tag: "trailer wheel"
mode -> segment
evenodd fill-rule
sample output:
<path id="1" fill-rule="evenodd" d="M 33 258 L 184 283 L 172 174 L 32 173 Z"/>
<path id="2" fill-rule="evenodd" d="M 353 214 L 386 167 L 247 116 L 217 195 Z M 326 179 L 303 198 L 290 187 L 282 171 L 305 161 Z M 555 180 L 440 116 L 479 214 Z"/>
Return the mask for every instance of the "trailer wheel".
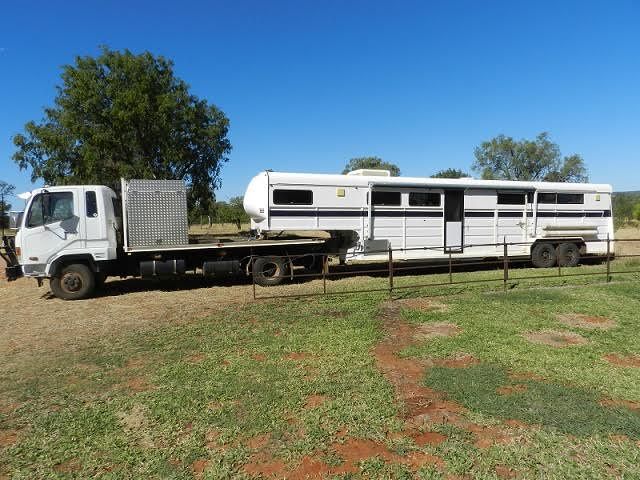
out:
<path id="1" fill-rule="evenodd" d="M 254 262 L 253 267 L 254 271 L 253 273 L 256 284 L 263 286 L 272 286 L 281 284 L 287 275 L 288 271 L 288 263 L 281 257 L 269 256 L 271 257 L 257 257 Z"/>
<path id="2" fill-rule="evenodd" d="M 92 294 L 95 288 L 95 278 L 93 272 L 85 264 L 72 264 L 62 268 L 58 275 L 50 279 L 50 286 L 51 290 L 56 297 L 66 300 L 74 300 L 86 298 Z"/>
<path id="3" fill-rule="evenodd" d="M 534 266 L 538 268 L 547 268 L 552 267 L 556 264 L 557 258 L 557 254 L 556 250 L 552 244 L 548 243 L 539 243 L 534 246 L 531 255 L 531 260 Z"/>
<path id="4" fill-rule="evenodd" d="M 566 267 L 573 267 L 577 266 L 580 260 L 580 249 L 576 244 L 572 243 L 562 243 L 557 247 L 558 265 Z"/>

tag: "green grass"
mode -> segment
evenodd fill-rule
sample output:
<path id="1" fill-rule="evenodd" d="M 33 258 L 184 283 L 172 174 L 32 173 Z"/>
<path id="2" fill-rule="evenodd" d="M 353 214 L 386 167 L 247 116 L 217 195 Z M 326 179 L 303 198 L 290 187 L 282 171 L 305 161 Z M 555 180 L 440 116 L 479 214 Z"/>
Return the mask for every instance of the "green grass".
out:
<path id="1" fill-rule="evenodd" d="M 448 436 L 442 444 L 417 448 L 409 439 L 388 440 L 387 433 L 401 431 L 402 423 L 393 388 L 378 370 L 371 351 L 384 335 L 376 313 L 385 293 L 256 302 L 244 307 L 230 307 L 213 317 L 143 332 L 125 331 L 88 343 L 80 352 L 49 354 L 9 368 L 0 365 L 0 404 L 20 404 L 15 411 L 0 410 L 0 431 L 17 431 L 17 441 L 0 448 L 0 473 L 10 478 L 193 478 L 192 463 L 203 458 L 208 461 L 202 478 L 245 478 L 243 467 L 254 452 L 248 445 L 254 436 L 270 433 L 268 448 L 271 456 L 293 467 L 306 455 L 320 455 L 327 464 L 341 464 L 329 447 L 336 442 L 338 432 L 347 430 L 349 437 L 375 439 L 402 456 L 420 450 L 443 458 L 444 469 L 426 466 L 417 471 L 418 478 L 445 478 L 448 473 L 482 478 L 496 478 L 496 465 L 514 469 L 527 478 L 601 478 L 618 474 L 627 478 L 640 478 L 640 459 L 636 442 L 640 437 L 640 415 L 626 408 L 600 406 L 602 397 L 640 401 L 640 370 L 611 365 L 602 358 L 606 353 L 640 354 L 637 314 L 640 309 L 639 283 L 618 278 L 611 284 L 589 284 L 589 276 L 547 280 L 549 284 L 580 283 L 579 287 L 522 289 L 523 284 L 502 293 L 502 286 L 434 287 L 422 291 L 434 296 L 463 291 L 460 295 L 439 297 L 447 308 L 442 311 L 403 310 L 402 317 L 412 325 L 448 321 L 461 327 L 460 335 L 421 341 L 403 351 L 401 355 L 419 360 L 469 353 L 481 363 L 462 369 L 435 367 L 428 369 L 423 382 L 469 409 L 465 416 L 477 423 L 494 427 L 511 418 L 538 426 L 514 432 L 517 441 L 478 449 L 473 433 L 450 424 L 434 424 L 429 427 Z M 576 332 L 588 339 L 588 343 L 560 349 L 528 342 L 522 333 L 549 329 Z M 407 466 L 387 463 L 380 456 L 362 460 L 357 478 L 412 478 Z M 558 313 L 581 313 L 610 317 L 617 327 L 604 331 L 569 328 L 556 321 Z M 513 383 L 526 384 L 526 391 L 499 396 L 495 389 Z M 508 371 L 537 373 L 543 380 L 510 380 Z M 323 395 L 324 402 L 312 409 L 304 406 L 310 395 Z M 501 272 L 458 273 L 459 278 L 489 277 Z M 398 285 L 417 281 L 411 277 L 398 277 Z M 438 277 L 427 277 L 423 280 L 437 283 Z M 609 437 L 625 434 L 629 440 Z"/>

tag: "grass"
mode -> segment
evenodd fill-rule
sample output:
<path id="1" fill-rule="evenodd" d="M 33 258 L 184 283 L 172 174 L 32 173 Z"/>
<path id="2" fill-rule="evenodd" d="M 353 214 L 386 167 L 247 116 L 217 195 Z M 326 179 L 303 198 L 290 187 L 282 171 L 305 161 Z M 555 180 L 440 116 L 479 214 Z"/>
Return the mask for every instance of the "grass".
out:
<path id="1" fill-rule="evenodd" d="M 460 425 L 432 421 L 423 427 L 446 436 L 443 443 L 420 445 L 404 434 L 405 417 L 393 386 L 378 368 L 372 351 L 386 335 L 377 313 L 387 294 L 375 293 L 210 306 L 202 317 L 186 305 L 179 307 L 185 317 L 162 322 L 171 305 L 155 310 L 156 328 L 136 326 L 133 321 L 88 338 L 80 321 L 64 332 L 84 338 L 69 348 L 56 338 L 55 348 L 20 353 L 18 362 L 9 347 L 2 351 L 0 394 L 0 478 L 249 478 L 248 465 L 279 462 L 293 470 L 308 456 L 338 468 L 346 460 L 334 450 L 345 438 L 368 439 L 402 458 L 419 454 L 436 456 L 443 462 L 414 469 L 399 461 L 386 461 L 382 451 L 360 458 L 345 478 L 443 478 L 451 474 L 495 479 L 499 472 L 515 472 L 526 478 L 640 478 L 637 444 L 640 434 L 640 417 L 632 402 L 640 402 L 640 369 L 613 365 L 604 360 L 604 354 L 640 355 L 636 318 L 640 305 L 637 276 L 615 275 L 611 284 L 598 283 L 604 278 L 578 277 L 536 280 L 536 289 L 523 289 L 529 282 L 515 279 L 505 294 L 499 281 L 493 290 L 480 284 L 423 288 L 422 294 L 436 295 L 445 308 L 430 310 L 403 309 L 398 320 L 415 329 L 436 322 L 454 323 L 461 331 L 458 335 L 417 340 L 400 353 L 406 359 L 437 364 L 427 369 L 420 382 L 465 407 L 462 417 L 488 429 L 499 429 L 511 440 L 478 447 L 477 434 Z M 90 300 L 83 307 L 35 298 L 45 311 L 56 312 L 49 330 L 33 331 L 44 338 L 72 311 L 87 316 L 91 308 L 113 308 L 141 318 L 149 312 L 130 309 L 145 293 Z M 547 330 L 572 331 L 588 339 L 586 344 L 557 348 L 528 342 L 524 334 Z M 559 322 L 558 315 L 578 313 L 608 317 L 617 324 L 610 330 L 570 328 Z M 387 278 L 330 281 L 331 289 L 386 285 Z M 465 353 L 478 360 L 466 368 L 438 367 L 437 360 Z M 396 277 L 399 286 L 419 281 L 438 283 L 446 274 L 429 277 Z M 501 271 L 456 273 L 459 279 L 491 278 Z M 290 292 L 319 286 L 313 282 L 270 291 Z M 190 294 L 187 301 L 207 303 L 205 293 L 214 295 L 217 289 L 205 289 L 200 297 Z M 157 292 L 160 301 L 181 298 L 182 292 Z M 519 391 L 502 395 L 497 390 L 506 385 L 522 385 Z M 513 371 L 536 375 L 516 380 Z M 506 421 L 515 419 L 530 426 L 511 426 Z M 401 295 L 417 295 L 411 288 Z M 525 277 L 528 269 L 513 272 Z M 620 401 L 602 405 L 603 399 Z"/>

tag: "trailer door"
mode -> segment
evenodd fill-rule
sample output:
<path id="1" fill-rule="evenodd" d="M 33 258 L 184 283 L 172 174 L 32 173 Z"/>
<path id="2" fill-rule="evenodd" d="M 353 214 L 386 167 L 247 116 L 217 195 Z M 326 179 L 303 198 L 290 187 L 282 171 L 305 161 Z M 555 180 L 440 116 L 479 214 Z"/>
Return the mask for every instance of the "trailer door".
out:
<path id="1" fill-rule="evenodd" d="M 445 190 L 444 218 L 445 240 L 445 252 L 463 252 L 463 228 L 464 206 L 464 190 Z"/>

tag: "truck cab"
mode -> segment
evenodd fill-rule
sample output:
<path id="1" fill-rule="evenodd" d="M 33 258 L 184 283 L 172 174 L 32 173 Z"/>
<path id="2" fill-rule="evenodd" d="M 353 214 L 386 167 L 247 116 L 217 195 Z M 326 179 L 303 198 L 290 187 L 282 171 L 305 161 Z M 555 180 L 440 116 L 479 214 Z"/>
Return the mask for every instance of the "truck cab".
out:
<path id="1" fill-rule="evenodd" d="M 57 186 L 34 190 L 31 194 L 15 239 L 15 250 L 24 275 L 29 278 L 60 277 L 62 282 L 60 288 L 69 290 L 66 295 L 83 289 L 76 275 L 59 276 L 63 269 L 71 263 L 83 265 L 92 272 L 93 276 L 99 278 L 101 273 L 106 271 L 108 262 L 116 260 L 122 222 L 118 198 L 113 190 L 105 186 L 92 185 L 88 186 Z"/>

